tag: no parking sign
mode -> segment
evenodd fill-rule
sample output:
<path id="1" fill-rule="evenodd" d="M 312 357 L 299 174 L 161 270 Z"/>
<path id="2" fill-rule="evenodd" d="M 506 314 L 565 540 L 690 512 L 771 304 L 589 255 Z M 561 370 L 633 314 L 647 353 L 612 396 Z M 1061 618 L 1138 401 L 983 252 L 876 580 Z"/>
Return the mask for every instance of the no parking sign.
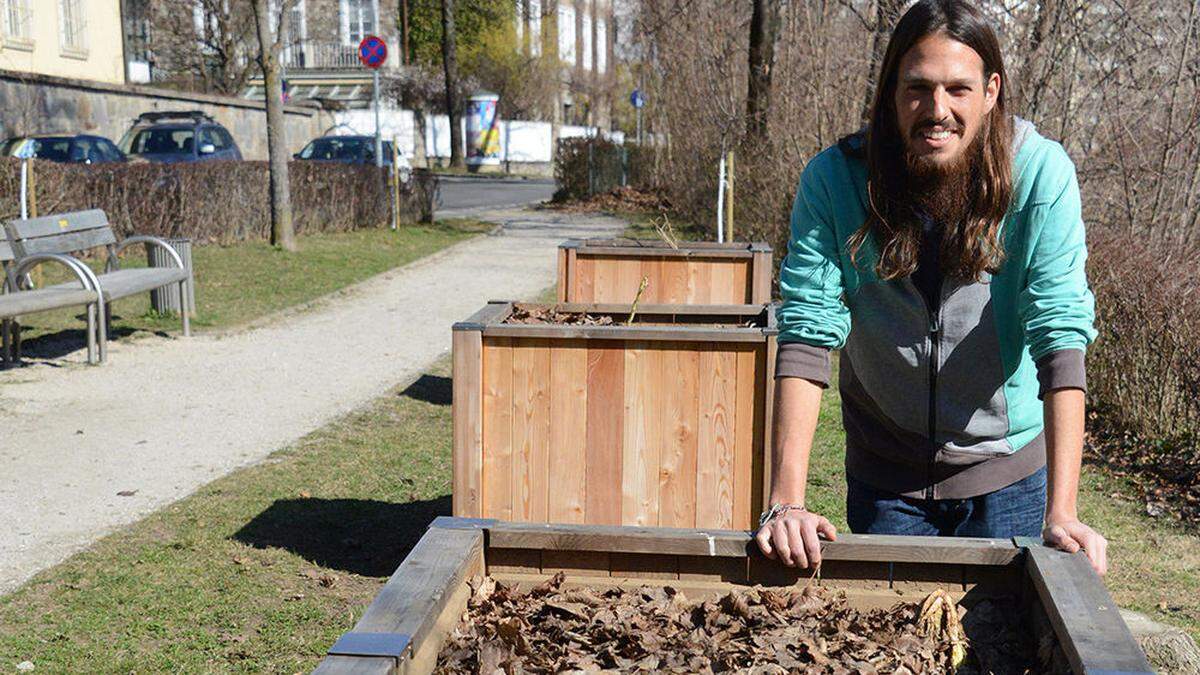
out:
<path id="1" fill-rule="evenodd" d="M 368 35 L 360 42 L 358 50 L 358 56 L 363 65 L 371 69 L 378 69 L 383 65 L 387 57 L 387 47 L 385 42 L 379 37 L 372 35 Z"/>

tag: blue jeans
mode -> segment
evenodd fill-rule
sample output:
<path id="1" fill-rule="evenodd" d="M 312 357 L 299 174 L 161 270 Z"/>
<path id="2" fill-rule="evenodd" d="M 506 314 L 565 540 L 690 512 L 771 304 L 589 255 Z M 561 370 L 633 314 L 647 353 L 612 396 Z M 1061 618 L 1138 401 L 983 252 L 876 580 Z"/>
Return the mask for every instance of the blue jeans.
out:
<path id="1" fill-rule="evenodd" d="M 1041 537 L 1046 502 L 1047 468 L 1044 466 L 1033 474 L 999 490 L 972 498 L 931 500 L 903 497 L 880 490 L 848 476 L 847 511 L 848 524 L 852 533 L 1005 538 L 1020 536 Z"/>

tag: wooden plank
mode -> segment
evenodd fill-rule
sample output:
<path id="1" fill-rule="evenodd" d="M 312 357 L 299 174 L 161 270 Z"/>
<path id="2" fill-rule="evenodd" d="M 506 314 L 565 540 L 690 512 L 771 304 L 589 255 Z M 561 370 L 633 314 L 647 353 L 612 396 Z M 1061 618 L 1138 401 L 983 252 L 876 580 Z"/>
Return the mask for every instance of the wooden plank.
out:
<path id="1" fill-rule="evenodd" d="M 602 257 L 590 256 L 593 269 L 593 301 L 613 303 L 617 293 L 619 281 L 617 274 L 618 270 L 610 261 Z"/>
<path id="2" fill-rule="evenodd" d="M 700 352 L 698 366 L 700 378 L 698 392 L 699 418 L 698 422 L 696 488 L 697 500 L 696 527 L 733 528 L 734 500 L 736 385 L 736 355 L 733 351 L 708 349 Z"/>
<path id="3" fill-rule="evenodd" d="M 360 633 L 383 632 L 409 635 L 413 656 L 422 656 L 431 649 L 425 642 L 435 643 L 432 650 L 435 656 L 442 637 L 434 634 L 444 610 L 455 602 L 461 602 L 465 606 L 466 599 L 460 592 L 468 579 L 483 572 L 483 532 L 476 530 L 445 530 L 431 527 L 416 545 L 370 604 L 352 631 Z M 322 673 L 349 672 L 338 666 L 347 665 L 347 657 L 341 657 L 322 664 L 316 671 Z M 368 670 L 381 660 L 369 658 L 365 666 Z"/>
<path id="4" fill-rule="evenodd" d="M 560 246 L 557 252 L 557 273 L 556 296 L 557 302 L 565 302 L 570 299 L 569 288 L 569 279 L 568 270 L 570 269 L 568 263 L 568 249 Z"/>
<path id="5" fill-rule="evenodd" d="M 102 209 L 92 209 L 44 216 L 22 220 L 16 219 L 8 222 L 7 226 L 16 239 L 24 239 L 45 237 L 105 228 L 109 226 L 106 215 Z"/>
<path id="6" fill-rule="evenodd" d="M 657 349 L 646 343 L 629 341 L 625 350 L 624 427 L 622 454 L 622 476 L 621 524 L 638 526 L 657 525 L 660 510 L 658 473 L 660 468 L 662 433 L 663 389 L 663 350 Z"/>
<path id="7" fill-rule="evenodd" d="M 455 323 L 452 327 L 453 331 L 466 330 L 480 330 L 485 326 L 502 321 L 511 314 L 513 307 L 513 302 L 494 301 L 489 303 L 462 322 Z"/>
<path id="8" fill-rule="evenodd" d="M 613 578 L 652 579 L 663 579 L 674 580 L 679 578 L 678 563 L 678 556 L 665 554 L 625 553 L 610 553 L 610 573 Z"/>
<path id="9" fill-rule="evenodd" d="M 656 304 L 664 302 L 663 293 L 664 258 L 648 258 L 641 261 L 641 276 L 647 281 L 647 286 L 639 301 L 639 307 L 643 304 Z"/>
<path id="10" fill-rule="evenodd" d="M 544 338 L 611 340 L 670 341 L 686 340 L 696 342 L 723 342 L 754 343 L 763 341 L 763 331 L 759 328 L 710 327 L 684 325 L 672 326 L 619 325 L 599 326 L 548 324 L 504 324 L 487 326 L 483 329 L 484 337 Z"/>
<path id="11" fill-rule="evenodd" d="M 576 302 L 590 303 L 595 301 L 595 266 L 592 258 L 579 255 L 576 250 L 574 269 L 575 277 L 571 287 L 573 291 L 572 300 Z"/>
<path id="12" fill-rule="evenodd" d="M 746 290 L 745 274 L 743 274 L 739 285 L 737 271 L 744 266 L 734 261 L 707 261 L 710 271 L 710 288 L 709 302 L 736 304 L 745 302 Z"/>
<path id="13" fill-rule="evenodd" d="M 498 522 L 488 527 L 490 547 L 557 550 L 660 553 L 682 555 L 740 557 L 757 554 L 749 530 L 733 530 L 521 523 Z M 837 542 L 822 541 L 822 558 L 829 560 L 856 560 L 886 562 L 946 563 L 981 565 L 1006 565 L 1018 557 L 1019 551 L 1009 540 L 959 537 L 931 537 L 892 535 L 869 535 L 845 533 L 839 534 Z"/>
<path id="14" fill-rule="evenodd" d="M 549 453 L 551 409 L 550 393 L 551 361 L 549 345 L 545 340 L 513 340 L 513 394 L 512 439 L 513 457 L 512 468 L 513 501 L 512 520 L 543 522 L 548 519 L 548 457 Z"/>
<path id="15" fill-rule="evenodd" d="M 566 270 L 564 274 L 565 280 L 565 287 L 564 291 L 565 297 L 560 298 L 560 301 L 577 301 L 578 297 L 579 269 L 578 265 L 577 250 L 572 247 L 565 250 L 565 258 Z"/>
<path id="16" fill-rule="evenodd" d="M 610 263 L 616 268 L 615 275 L 616 281 L 613 296 L 598 299 L 603 302 L 610 302 L 627 306 L 632 304 L 637 294 L 639 286 L 643 277 L 642 271 L 643 261 L 638 258 L 615 258 Z"/>
<path id="17" fill-rule="evenodd" d="M 586 522 L 587 463 L 588 361 L 588 345 L 582 341 L 567 341 L 554 346 L 551 352 L 550 399 L 550 422 L 548 504 L 548 518 L 550 522 L 582 524 Z"/>
<path id="18" fill-rule="evenodd" d="M 639 315 L 653 315 L 667 317 L 676 315 L 704 319 L 711 316 L 710 323 L 725 322 L 732 322 L 740 325 L 748 319 L 755 318 L 758 325 L 766 326 L 767 312 L 765 306 L 745 304 L 709 304 L 657 303 L 641 302 L 639 306 Z M 553 305 L 556 310 L 571 312 L 609 313 L 628 313 L 629 303 L 595 302 L 574 302 Z M 547 308 L 552 306 L 548 303 L 518 303 L 520 307 L 535 308 Z"/>
<path id="19" fill-rule="evenodd" d="M 483 443 L 482 516 L 508 520 L 512 518 L 513 494 L 512 476 L 513 459 L 512 416 L 513 402 L 513 352 L 511 339 L 484 337 L 483 342 Z"/>
<path id="20" fill-rule="evenodd" d="M 773 468 L 776 378 L 777 340 L 775 334 L 766 335 L 765 379 L 763 383 L 765 394 L 764 408 L 760 413 L 764 419 L 760 460 L 762 464 L 762 475 L 760 500 L 756 511 L 761 513 L 770 494 Z"/>
<path id="21" fill-rule="evenodd" d="M 454 331 L 452 341 L 453 374 L 452 379 L 453 456 L 453 478 L 452 511 L 455 516 L 478 517 L 482 515 L 483 428 L 482 407 L 482 334 L 477 331 Z"/>
<path id="22" fill-rule="evenodd" d="M 713 302 L 711 293 L 712 285 L 712 265 L 706 260 L 689 260 L 688 272 L 689 276 L 687 302 L 695 304 L 719 304 Z"/>
<path id="23" fill-rule="evenodd" d="M 545 550 L 541 552 L 542 560 L 542 572 L 551 575 L 560 572 L 573 575 L 608 577 L 610 568 L 610 554 L 606 552 L 568 551 Z"/>
<path id="24" fill-rule="evenodd" d="M 42 253 L 69 253 L 87 250 L 115 243 L 115 238 L 109 229 L 79 231 L 61 235 L 24 239 L 17 239 L 12 242 L 14 250 L 20 257 Z"/>
<path id="25" fill-rule="evenodd" d="M 1119 608 L 1091 567 L 1085 553 L 1069 554 L 1046 547 L 1039 542 L 1027 542 L 1026 569 L 1074 673 L 1149 673 L 1154 672 L 1120 615 Z"/>
<path id="26" fill-rule="evenodd" d="M 589 524 L 604 525 L 619 525 L 621 521 L 622 450 L 624 431 L 624 342 L 602 342 L 590 344 L 588 350 L 586 448 L 587 491 L 585 497 L 585 519 Z"/>
<path id="27" fill-rule="evenodd" d="M 668 247 L 639 251 L 632 247 L 596 246 L 589 246 L 579 249 L 580 253 L 599 258 L 603 257 L 656 256 L 682 258 L 702 257 L 712 259 L 747 259 L 753 257 L 753 252 L 744 247 L 739 249 L 718 250 L 713 248 L 700 248 L 681 245 L 679 249 L 672 249 Z"/>
<path id="28" fill-rule="evenodd" d="M 660 266 L 660 281 L 662 285 L 661 293 L 656 298 L 659 304 L 684 304 L 687 299 L 687 292 L 689 280 L 689 263 L 683 259 L 662 259 Z"/>
<path id="29" fill-rule="evenodd" d="M 678 556 L 679 577 L 682 580 L 723 581 L 733 583 L 748 583 L 748 558 L 693 556 Z"/>
<path id="30" fill-rule="evenodd" d="M 749 300 L 750 304 L 766 304 L 771 302 L 773 274 L 773 254 L 769 251 L 754 251 L 751 270 L 751 292 Z"/>
<path id="31" fill-rule="evenodd" d="M 663 392 L 662 416 L 659 422 L 662 433 L 660 466 L 658 484 L 660 506 L 658 524 L 667 527 L 695 527 L 697 523 L 697 456 L 699 401 L 700 351 L 685 343 L 669 344 L 660 350 L 663 360 L 663 373 L 660 381 Z"/>
<path id="32" fill-rule="evenodd" d="M 489 545 L 485 557 L 485 561 L 488 574 L 511 573 L 541 573 L 542 569 L 541 559 L 542 551 L 533 549 L 511 549 L 499 548 L 493 545 Z"/>
<path id="33" fill-rule="evenodd" d="M 756 409 L 757 380 L 755 375 L 756 361 L 756 351 L 751 347 L 744 347 L 736 351 L 737 370 L 735 383 L 736 397 L 734 456 L 734 483 L 733 528 L 750 528 L 754 514 L 755 468 L 754 455 L 758 447 L 756 443 L 757 420 Z"/>
<path id="34" fill-rule="evenodd" d="M 752 260 L 731 262 L 731 276 L 730 289 L 728 297 L 730 302 L 737 304 L 752 303 L 752 291 L 751 276 Z"/>

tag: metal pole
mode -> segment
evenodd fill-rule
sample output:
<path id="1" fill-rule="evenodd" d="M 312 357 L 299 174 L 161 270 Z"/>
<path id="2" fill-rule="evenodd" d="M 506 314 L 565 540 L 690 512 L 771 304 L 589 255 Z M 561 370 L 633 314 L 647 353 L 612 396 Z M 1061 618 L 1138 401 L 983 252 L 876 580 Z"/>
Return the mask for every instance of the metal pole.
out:
<path id="1" fill-rule="evenodd" d="M 725 181 L 726 159 L 723 153 L 720 158 L 719 167 L 718 193 L 717 208 L 717 229 L 718 243 L 724 243 L 725 239 L 724 234 L 724 193 Z"/>
<path id="2" fill-rule="evenodd" d="M 639 146 L 642 144 L 642 110 L 641 106 L 636 108 L 637 132 L 637 142 Z"/>
<path id="3" fill-rule="evenodd" d="M 28 187 L 28 178 L 29 158 L 27 157 L 21 161 L 20 184 L 20 199 L 21 219 L 24 220 L 28 218 Z"/>
<path id="4" fill-rule="evenodd" d="M 733 150 L 728 151 L 727 168 L 727 191 L 726 204 L 727 226 L 726 233 L 730 241 L 734 241 L 734 199 L 735 177 L 735 154 Z"/>
<path id="5" fill-rule="evenodd" d="M 375 114 L 375 150 L 376 164 L 379 168 L 383 166 L 382 143 L 380 124 L 380 103 L 379 90 L 380 80 L 378 67 L 373 70 L 373 102 Z M 379 0 L 372 0 L 372 6 L 375 30 L 377 34 L 383 34 L 382 26 L 380 25 Z"/>

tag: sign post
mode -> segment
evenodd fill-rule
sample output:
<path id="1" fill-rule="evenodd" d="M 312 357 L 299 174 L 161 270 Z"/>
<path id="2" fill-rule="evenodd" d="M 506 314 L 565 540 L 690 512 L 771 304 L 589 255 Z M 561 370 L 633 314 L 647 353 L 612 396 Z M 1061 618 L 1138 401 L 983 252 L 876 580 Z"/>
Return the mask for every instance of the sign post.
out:
<path id="1" fill-rule="evenodd" d="M 642 109 L 645 104 L 645 98 L 639 89 L 634 89 L 630 97 L 630 101 L 636 111 L 637 129 L 637 141 L 640 146 L 642 142 Z"/>
<path id="2" fill-rule="evenodd" d="M 380 127 L 379 69 L 386 61 L 388 50 L 385 42 L 379 37 L 372 35 L 368 35 L 359 43 L 358 56 L 363 65 L 373 71 L 373 104 L 375 115 L 375 150 L 376 166 L 383 167 L 382 145 Z"/>

